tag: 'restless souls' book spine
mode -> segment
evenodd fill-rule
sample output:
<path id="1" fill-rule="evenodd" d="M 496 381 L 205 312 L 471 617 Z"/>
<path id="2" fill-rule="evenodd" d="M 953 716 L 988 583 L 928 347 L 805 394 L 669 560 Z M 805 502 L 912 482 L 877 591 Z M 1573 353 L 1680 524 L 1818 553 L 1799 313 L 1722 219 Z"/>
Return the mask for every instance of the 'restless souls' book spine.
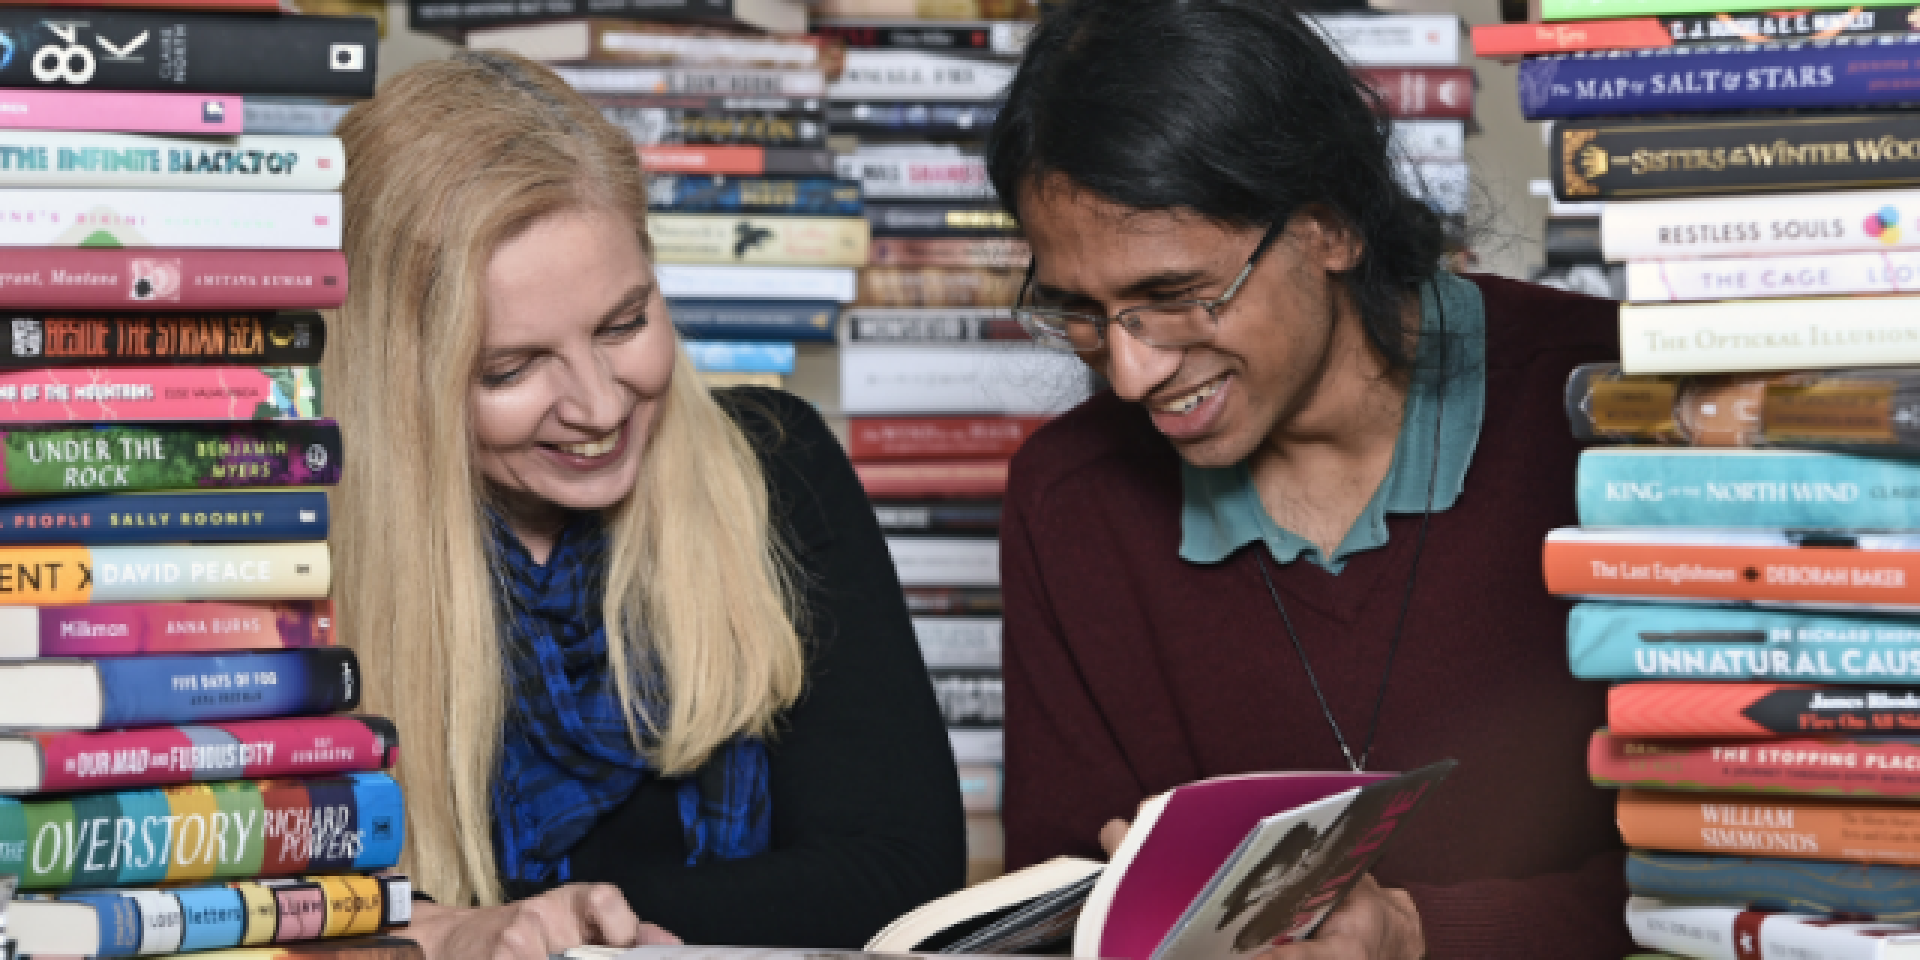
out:
<path id="1" fill-rule="evenodd" d="M 255 17 L 222 14 L 119 10 L 76 10 L 0 5 L 0 31 L 13 40 L 15 56 L 0 60 L 0 86 L 52 90 L 80 89 L 362 98 L 373 95 L 379 39 L 376 22 L 372 17 L 298 16 Z"/>
<path id="2" fill-rule="evenodd" d="M 0 263 L 0 299 L 12 310 L 261 310 L 339 307 L 348 291 L 344 255 L 337 250 L 275 250 L 105 249 L 37 247 L 9 249 Z"/>

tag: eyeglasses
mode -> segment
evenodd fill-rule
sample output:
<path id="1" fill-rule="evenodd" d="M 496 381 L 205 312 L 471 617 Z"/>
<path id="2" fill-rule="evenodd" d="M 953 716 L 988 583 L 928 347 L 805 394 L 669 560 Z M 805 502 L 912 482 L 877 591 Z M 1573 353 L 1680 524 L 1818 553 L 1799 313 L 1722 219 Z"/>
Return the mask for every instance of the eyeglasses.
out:
<path id="1" fill-rule="evenodd" d="M 1011 314 L 1038 344 L 1052 349 L 1082 353 L 1096 352 L 1106 346 L 1108 325 L 1117 324 L 1138 342 L 1154 347 L 1177 348 L 1211 341 L 1217 333 L 1220 312 L 1235 296 L 1283 228 L 1284 219 L 1270 225 L 1238 275 L 1217 299 L 1180 299 L 1147 304 L 1122 310 L 1112 317 L 1025 304 L 1033 280 L 1034 268 L 1031 263 Z"/>

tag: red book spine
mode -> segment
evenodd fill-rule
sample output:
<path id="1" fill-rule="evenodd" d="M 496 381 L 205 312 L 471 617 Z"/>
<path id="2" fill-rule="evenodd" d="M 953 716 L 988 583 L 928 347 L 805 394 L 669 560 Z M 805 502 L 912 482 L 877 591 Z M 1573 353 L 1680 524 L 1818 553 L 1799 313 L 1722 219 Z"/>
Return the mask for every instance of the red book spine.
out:
<path id="1" fill-rule="evenodd" d="M 756 145 L 705 145 L 647 144 L 638 147 L 644 168 L 651 173 L 687 173 L 757 175 L 765 173 L 765 156 L 763 147 Z"/>
<path id="2" fill-rule="evenodd" d="M 1542 550 L 1547 591 L 1564 595 L 1665 597 L 1708 600 L 1817 604 L 1906 609 L 1920 605 L 1920 551 L 1893 549 L 1878 550 L 1791 546 L 1636 543 L 1549 539 Z"/>
<path id="3" fill-rule="evenodd" d="M 1920 694 L 1909 687 L 1711 682 L 1641 682 L 1616 685 L 1608 691 L 1607 727 L 1614 736 L 1673 738 L 1776 738 L 1788 736 L 1820 736 L 1842 738 L 1914 737 L 1920 734 Z"/>
<path id="4" fill-rule="evenodd" d="M 1472 28 L 1472 41 L 1475 54 L 1483 58 L 1517 58 L 1525 55 L 1587 50 L 1640 49 L 1673 46 L 1672 37 L 1656 18 L 1630 18 L 1567 23 L 1521 23 L 1480 25 Z"/>
<path id="5" fill-rule="evenodd" d="M 28 735 L 39 743 L 42 762 L 41 791 L 112 790 L 214 779 L 298 777 L 388 769 L 397 758 L 397 744 L 391 725 L 381 719 L 344 715 L 324 717 L 276 719 L 183 727 L 164 727 L 101 733 L 38 733 Z"/>
<path id="6" fill-rule="evenodd" d="M 1005 493 L 1008 464 L 1004 461 L 954 461 L 950 462 L 855 463 L 856 470 L 867 494 L 875 498 L 904 497 L 998 497 Z"/>
<path id="7" fill-rule="evenodd" d="M 1404 118 L 1450 118 L 1467 119 L 1473 117 L 1474 79 L 1471 68 L 1451 67 L 1388 67 L 1356 69 L 1354 73 L 1381 95 L 1391 115 Z"/>
<path id="8" fill-rule="evenodd" d="M 1676 790 L 1724 790 L 1805 794 L 1920 798 L 1920 744 L 1906 741 L 1845 741 L 1802 738 L 1756 741 L 1722 740 L 1711 741 L 1636 739 L 1601 730 L 1591 738 L 1588 757 L 1590 777 L 1598 784 Z"/>
<path id="9" fill-rule="evenodd" d="M 1010 459 L 1022 444 L 1050 418 L 1029 416 L 1002 417 L 855 417 L 850 420 L 850 457 L 857 461 Z"/>
<path id="10" fill-rule="evenodd" d="M 8 250 L 0 267 L 0 305 L 12 308 L 90 309 L 259 309 L 339 307 L 344 301 L 347 288 L 345 257 L 338 251 L 282 250 L 75 249 L 34 247 Z"/>

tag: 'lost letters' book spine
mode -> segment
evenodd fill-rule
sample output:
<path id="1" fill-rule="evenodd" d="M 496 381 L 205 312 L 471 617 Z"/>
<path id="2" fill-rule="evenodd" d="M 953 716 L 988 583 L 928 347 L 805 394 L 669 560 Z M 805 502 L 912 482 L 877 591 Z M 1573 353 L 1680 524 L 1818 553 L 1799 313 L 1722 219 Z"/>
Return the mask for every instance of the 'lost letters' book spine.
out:
<path id="1" fill-rule="evenodd" d="M 314 16 L 242 16 L 164 12 L 53 9 L 0 5 L 0 31 L 13 40 L 15 56 L 0 60 L 0 87 L 198 92 L 356 98 L 373 95 L 379 39 L 376 21 L 370 17 Z"/>
<path id="2" fill-rule="evenodd" d="M 339 250 L 341 245 L 341 196 L 337 193 L 156 190 L 0 190 L 0 246 L 53 247 L 156 247 Z"/>
<path id="3" fill-rule="evenodd" d="M 1629 851 L 1625 873 L 1630 891 L 1636 895 L 1666 899 L 1755 904 L 1823 914 L 1849 913 L 1907 920 L 1920 919 L 1915 907 L 1920 898 L 1920 870 L 1903 866 L 1670 853 L 1651 851 Z"/>
<path id="4" fill-rule="evenodd" d="M 49 732 L 24 735 L 37 747 L 40 759 L 37 792 L 121 789 L 203 781 L 325 775 L 387 769 L 397 760 L 399 743 L 392 723 L 380 717 L 343 715 L 281 718 L 103 732 Z"/>
<path id="5" fill-rule="evenodd" d="M 1522 113 L 1529 120 L 1616 114 L 1831 107 L 1867 107 L 1902 103 L 1912 99 L 1912 85 L 1920 75 L 1920 37 L 1903 36 L 1804 41 L 1744 46 L 1674 48 L 1549 56 L 1524 60 L 1518 68 Z"/>
<path id="6" fill-rule="evenodd" d="M 237 491 L 87 495 L 54 499 L 0 499 L 0 544 L 57 544 L 83 541 L 92 544 L 120 544 L 249 541 L 324 541 L 329 529 L 328 499 L 323 491 Z"/>
<path id="7" fill-rule="evenodd" d="M 56 606 L 0 606 L 0 659 L 111 656 L 150 653 L 177 653 L 331 646 L 335 641 L 330 600 L 314 599 L 247 602 L 204 601 Z"/>
<path id="8" fill-rule="evenodd" d="M 1601 680 L 1680 679 L 1846 683 L 1920 682 L 1920 628 L 1903 618 L 1720 606 L 1588 602 L 1577 604 L 1569 616 L 1567 633 L 1571 669 L 1579 678 Z"/>
<path id="9" fill-rule="evenodd" d="M 59 895 L 59 903 L 91 906 L 99 933 L 100 957 L 185 953 L 328 938 L 361 936 L 410 922 L 411 882 L 404 876 L 330 875 L 295 881 L 233 881 L 226 885 L 181 887 L 153 890 L 67 892 Z M 22 937 L 20 946 L 41 955 L 50 951 L 36 948 L 31 937 Z M 273 960 L 275 951 L 248 950 L 257 960 Z M 43 908 L 25 907 L 22 915 L 30 915 Z"/>
<path id="10" fill-rule="evenodd" d="M 1614 199 L 1816 190 L 1910 185 L 1920 180 L 1920 117 L 1910 112 L 1877 113 L 1574 120 L 1556 122 L 1550 138 L 1549 166 L 1556 196 L 1564 200 Z"/>
<path id="11" fill-rule="evenodd" d="M 1683 448 L 1601 447 L 1582 451 L 1577 471 L 1576 494 L 1579 522 L 1586 527 L 1660 526 L 1794 528 L 1833 530 L 1875 530 L 1920 528 L 1920 463 L 1819 452 L 1778 450 L 1703 450 Z"/>
<path id="12" fill-rule="evenodd" d="M 327 137 L 246 136 L 223 141 L 80 132 L 16 131 L 0 134 L 0 187 L 142 189 L 338 191 L 345 172 L 344 150 L 337 138 Z"/>
<path id="13" fill-rule="evenodd" d="M 341 444 L 338 426 L 330 420 L 311 421 L 238 421 L 227 423 L 125 423 L 16 425 L 0 429 L 0 494 L 20 495 L 33 494 L 330 485 L 338 482 L 341 466 Z"/>
<path id="14" fill-rule="evenodd" d="M 348 288 L 344 255 L 336 250 L 132 250 L 40 247 L 9 249 L 0 260 L 0 300 L 13 309 L 149 310 L 330 308 L 342 305 Z"/>
<path id="15" fill-rule="evenodd" d="M 0 129 L 63 131 L 104 131 L 118 133 L 228 135 L 239 134 L 245 129 L 242 96 L 227 94 L 151 93 L 79 90 L 33 90 L 0 88 Z"/>
<path id="16" fill-rule="evenodd" d="M 1920 798 L 1920 745 L 1899 741 L 1855 741 L 1818 739 L 1685 741 L 1625 738 L 1601 729 L 1590 740 L 1588 756 L 1589 774 L 1597 785 L 1691 791 L 1726 791 L 1813 795 Z"/>
<path id="17" fill-rule="evenodd" d="M 133 313 L 92 314 L 74 313 L 16 313 L 0 310 L 0 371 L 54 367 L 170 365 L 245 365 L 263 367 L 309 366 L 319 364 L 325 343 L 325 323 L 318 313 Z"/>
<path id="18" fill-rule="evenodd" d="M 1615 685 L 1608 692 L 1607 728 L 1616 736 L 1663 738 L 1741 738 L 1797 736 L 1914 738 L 1920 731 L 1920 689 L 1905 687 L 1754 683 L 1651 681 Z"/>

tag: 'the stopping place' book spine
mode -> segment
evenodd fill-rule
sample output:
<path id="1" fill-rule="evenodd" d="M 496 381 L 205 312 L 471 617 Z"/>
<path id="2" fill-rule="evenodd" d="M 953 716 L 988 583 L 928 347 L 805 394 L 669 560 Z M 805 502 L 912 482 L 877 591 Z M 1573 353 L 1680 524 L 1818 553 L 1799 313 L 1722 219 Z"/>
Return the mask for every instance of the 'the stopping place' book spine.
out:
<path id="1" fill-rule="evenodd" d="M 226 309 L 259 310 L 338 307 L 343 303 L 348 289 L 344 255 L 337 250 L 202 250 L 176 249 L 136 250 L 38 247 L 8 249 L 0 266 L 0 299 L 12 310 L 173 310 Z"/>
<path id="2" fill-rule="evenodd" d="M 154 93 L 80 90 L 37 90 L 0 88 L 0 130 L 105 131 L 120 133 L 226 135 L 240 134 L 245 128 L 243 97 L 230 94 Z"/>
<path id="3" fill-rule="evenodd" d="M 345 172 L 345 153 L 338 139 L 330 137 L 245 136 L 225 141 L 77 132 L 11 131 L 0 134 L 0 187 L 142 189 L 338 191 Z"/>
<path id="4" fill-rule="evenodd" d="M 341 466 L 341 441 L 337 424 L 327 420 L 310 421 L 271 421 L 120 423 L 12 425 L 0 430 L 0 494 L 88 493 L 330 485 L 338 482 Z"/>
<path id="5" fill-rule="evenodd" d="M 1569 616 L 1567 632 L 1570 664 L 1575 677 L 1597 680 L 1680 679 L 1883 684 L 1893 682 L 1920 682 L 1920 629 L 1904 618 L 1856 614 L 1677 604 L 1584 602 L 1576 605 Z"/>
<path id="6" fill-rule="evenodd" d="M 379 39 L 376 21 L 370 17 L 314 16 L 261 17 L 187 13 L 52 9 L 0 5 L 0 32 L 10 37 L 15 55 L 0 59 L 0 86 L 52 90 L 81 89 L 363 98 L 373 95 Z"/>
<path id="7" fill-rule="evenodd" d="M 1880 530 L 1920 528 L 1920 501 L 1911 495 L 1920 491 L 1920 463 L 1833 453 L 1783 450 L 1705 450 L 1685 448 L 1599 447 L 1582 451 L 1576 475 L 1576 499 L 1580 524 L 1589 527 L 1653 526 L 1795 528 L 1837 530 Z"/>
<path id="8" fill-rule="evenodd" d="M 1920 364 L 1920 296 L 1870 298 L 1813 298 L 1667 304 L 1622 304 L 1619 311 L 1621 366 L 1628 374 L 1670 374 L 1759 371 Z"/>
<path id="9" fill-rule="evenodd" d="M 1798 860 L 1764 857 L 1720 856 L 1630 850 L 1625 873 L 1630 891 L 1637 896 L 1760 905 L 1802 912 L 1862 914 L 1908 922 L 1920 920 L 1920 870 L 1904 866 Z"/>
<path id="10" fill-rule="evenodd" d="M 53 247 L 86 247 L 90 246 L 338 250 L 341 246 L 341 195 L 333 192 L 296 193 L 255 191 L 113 190 L 32 190 L 0 189 L 0 246 Z"/>
<path id="11" fill-rule="evenodd" d="M 1555 122 L 1550 139 L 1549 167 L 1556 196 L 1565 200 L 1616 199 L 1900 186 L 1920 181 L 1920 116 L 1907 112 L 1892 111 L 1875 113 L 1570 120 Z"/>
<path id="12" fill-rule="evenodd" d="M 1518 66 L 1522 114 L 1529 120 L 1616 114 L 1833 107 L 1868 107 L 1904 103 L 1912 98 L 1912 85 L 1920 74 L 1914 55 L 1920 48 L 1920 37 L 1899 36 L 1715 47 L 1689 47 L 1556 55 L 1525 60 Z"/>
<path id="13" fill-rule="evenodd" d="M 1589 742 L 1588 771 L 1596 785 L 1688 791 L 1724 791 L 1773 793 L 1794 795 L 1920 798 L 1920 745 L 1902 741 L 1858 741 L 1796 738 L 1758 741 L 1738 740 L 1698 741 L 1623 737 L 1601 729 Z"/>
<path id="14" fill-rule="evenodd" d="M 195 601 L 55 606 L 0 606 L 0 659 L 112 656 L 153 653 L 179 653 L 331 646 L 335 643 L 331 602 L 323 598 L 303 600 L 239 601 Z"/>

